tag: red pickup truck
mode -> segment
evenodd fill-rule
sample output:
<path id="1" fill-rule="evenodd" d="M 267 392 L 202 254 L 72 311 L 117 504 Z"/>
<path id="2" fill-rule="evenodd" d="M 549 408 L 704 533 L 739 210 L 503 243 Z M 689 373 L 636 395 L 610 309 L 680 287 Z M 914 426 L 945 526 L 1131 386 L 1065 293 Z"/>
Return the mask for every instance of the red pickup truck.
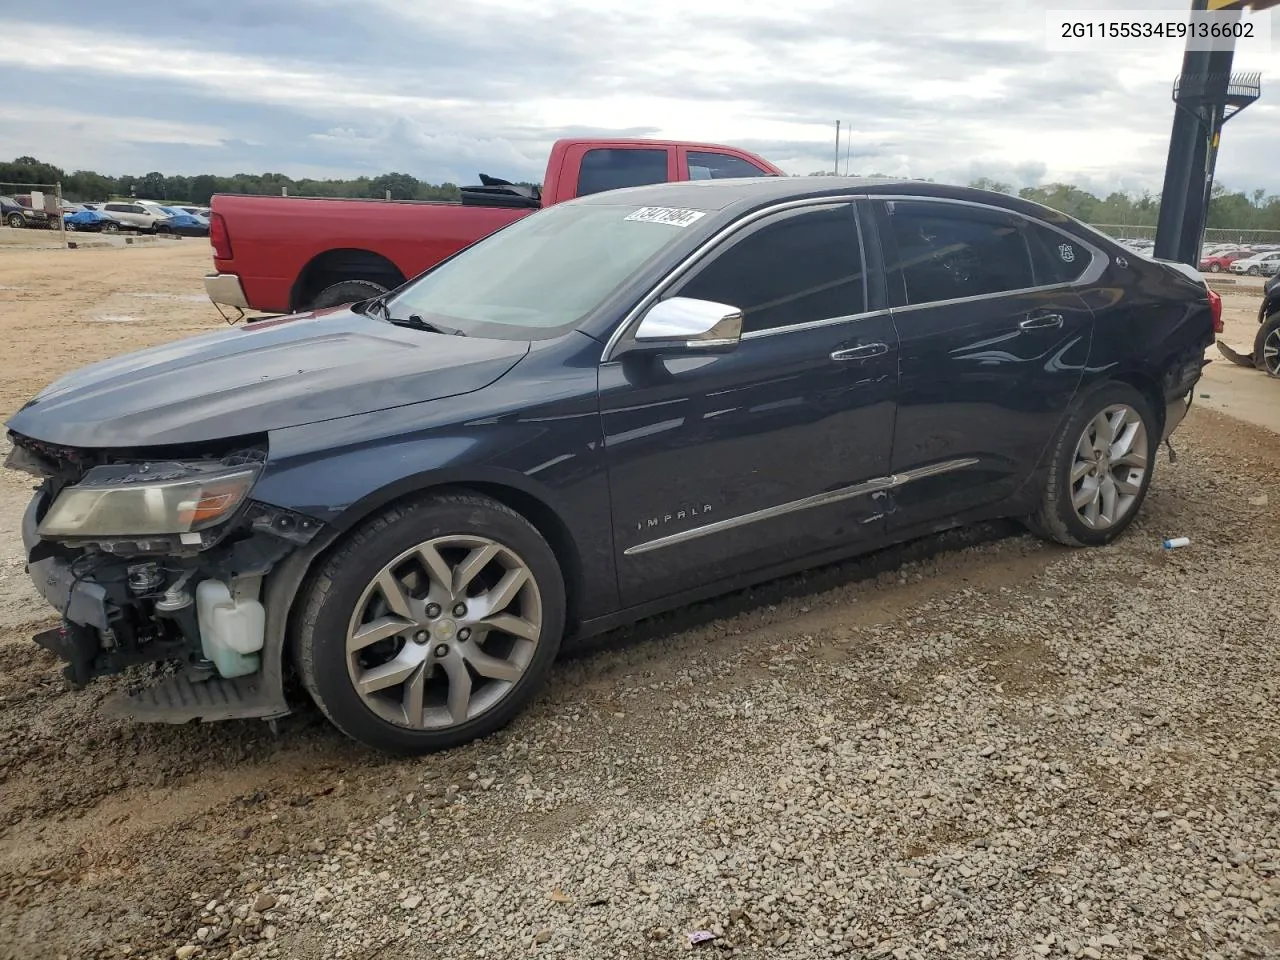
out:
<path id="1" fill-rule="evenodd" d="M 650 140 L 564 139 L 553 145 L 541 188 L 522 187 L 481 174 L 482 185 L 462 188 L 459 202 L 400 201 L 258 196 L 223 194 L 213 196 L 210 231 L 216 273 L 205 277 L 206 292 L 214 303 L 269 313 L 284 313 L 354 302 L 392 289 L 482 237 L 541 208 L 579 196 L 630 186 L 694 179 L 785 175 L 776 167 L 752 153 L 722 145 Z"/>

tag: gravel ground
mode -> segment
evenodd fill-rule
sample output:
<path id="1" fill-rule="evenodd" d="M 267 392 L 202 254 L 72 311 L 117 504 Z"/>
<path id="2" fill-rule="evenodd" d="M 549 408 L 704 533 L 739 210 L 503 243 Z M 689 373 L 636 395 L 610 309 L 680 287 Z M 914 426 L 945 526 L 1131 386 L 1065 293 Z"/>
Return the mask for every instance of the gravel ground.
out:
<path id="1" fill-rule="evenodd" d="M 749 957 L 1263 957 L 1280 955 L 1280 661 L 1274 583 L 1280 437 L 1209 410 L 1195 410 L 1178 435 L 1176 464 L 1163 457 L 1141 520 L 1112 548 L 1068 551 L 995 527 L 934 539 L 687 609 L 569 652 L 545 696 L 506 732 L 447 754 L 410 761 L 373 756 L 335 733 L 310 709 L 283 720 L 276 735 L 260 722 L 172 728 L 123 724 L 96 713 L 112 681 L 67 693 L 54 662 L 26 640 L 48 618 L 23 581 L 15 525 L 27 491 L 10 477 L 0 487 L 0 958 L 150 958 L 665 957 L 695 953 Z M 148 274 L 120 267 L 132 290 L 193 291 L 206 261 L 187 250 L 95 252 L 150 267 Z M 215 324 L 189 302 L 151 302 L 139 336 L 164 338 Z M 6 369 L 6 395 L 34 391 L 42 373 Z M 79 344 L 69 365 L 128 347 Z M 1161 551 L 1166 535 L 1189 535 L 1191 547 Z"/>

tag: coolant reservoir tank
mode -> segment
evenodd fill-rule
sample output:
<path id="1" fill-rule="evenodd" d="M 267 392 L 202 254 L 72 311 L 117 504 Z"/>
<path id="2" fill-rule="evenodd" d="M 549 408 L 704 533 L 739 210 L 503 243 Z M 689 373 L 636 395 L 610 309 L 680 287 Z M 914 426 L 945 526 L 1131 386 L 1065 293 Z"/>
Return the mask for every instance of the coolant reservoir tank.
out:
<path id="1" fill-rule="evenodd" d="M 234 592 L 225 582 L 211 579 L 200 582 L 196 590 L 197 615 L 204 657 L 213 662 L 221 676 L 230 678 L 248 675 L 258 671 L 265 633 L 265 609 L 255 596 L 259 581 L 255 580 L 250 584 L 242 581 Z"/>

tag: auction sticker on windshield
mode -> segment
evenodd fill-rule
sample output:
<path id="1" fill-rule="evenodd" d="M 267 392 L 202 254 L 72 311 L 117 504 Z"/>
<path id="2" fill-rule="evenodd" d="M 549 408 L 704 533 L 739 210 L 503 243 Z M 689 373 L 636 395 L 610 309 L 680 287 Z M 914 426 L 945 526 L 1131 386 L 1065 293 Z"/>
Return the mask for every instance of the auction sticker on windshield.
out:
<path id="1" fill-rule="evenodd" d="M 643 207 L 623 218 L 627 221 L 662 223 L 679 227 L 687 227 L 704 216 L 706 212 L 690 209 L 655 207 Z"/>

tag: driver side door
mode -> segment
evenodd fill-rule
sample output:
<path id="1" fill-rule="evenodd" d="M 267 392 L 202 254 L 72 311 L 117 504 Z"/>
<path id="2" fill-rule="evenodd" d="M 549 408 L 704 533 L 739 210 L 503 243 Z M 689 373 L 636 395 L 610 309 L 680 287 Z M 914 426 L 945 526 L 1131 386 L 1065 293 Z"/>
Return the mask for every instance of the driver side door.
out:
<path id="1" fill-rule="evenodd" d="M 722 353 L 634 351 L 602 364 L 599 374 L 601 411 L 611 494 L 615 554 L 623 603 L 632 606 L 850 546 L 874 537 L 882 528 L 882 494 L 876 485 L 888 473 L 897 385 L 897 340 L 888 311 L 868 309 L 867 270 L 853 203 L 829 202 L 771 214 L 737 231 L 663 294 L 733 305 L 743 310 L 742 335 L 735 349 Z"/>

